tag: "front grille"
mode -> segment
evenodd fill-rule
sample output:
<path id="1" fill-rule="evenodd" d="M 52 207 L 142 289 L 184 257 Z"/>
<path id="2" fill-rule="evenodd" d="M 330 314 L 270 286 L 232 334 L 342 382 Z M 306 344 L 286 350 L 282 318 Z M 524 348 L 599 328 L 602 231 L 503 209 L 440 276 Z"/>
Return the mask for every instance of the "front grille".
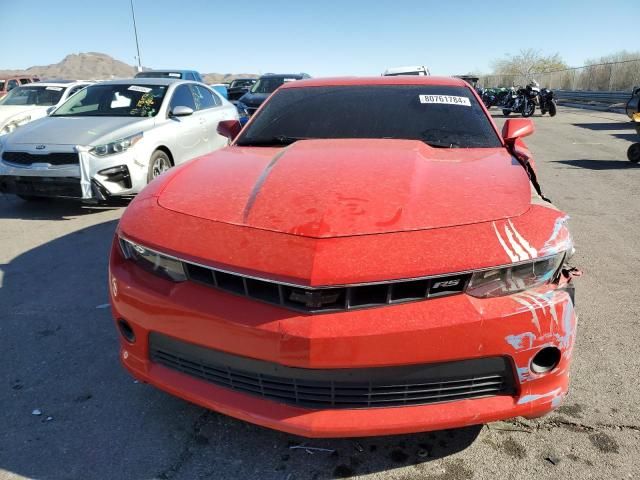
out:
<path id="1" fill-rule="evenodd" d="M 284 283 L 263 280 L 189 263 L 182 262 L 190 280 L 231 293 L 307 313 L 323 313 L 411 302 L 437 297 L 462 293 L 470 278 L 470 273 L 460 273 L 437 277 L 392 281 L 383 283 L 321 288 L 294 286 Z"/>
<path id="2" fill-rule="evenodd" d="M 51 165 L 60 165 L 79 164 L 79 157 L 77 152 L 56 152 L 44 154 L 35 154 L 24 152 L 7 151 L 2 154 L 2 159 L 7 162 L 18 165 L 31 165 L 35 163 L 47 163 Z"/>
<path id="3" fill-rule="evenodd" d="M 69 177 L 49 177 L 27 176 L 0 176 L 0 192 L 28 196 L 59 197 L 82 198 L 82 191 L 79 178 Z"/>
<path id="4" fill-rule="evenodd" d="M 153 362 L 222 387 L 283 403 L 314 409 L 364 408 L 412 406 L 499 395 L 513 395 L 515 390 L 512 368 L 508 359 L 504 357 L 492 357 L 443 363 L 389 367 L 350 369 L 307 369 L 291 367 L 229 354 L 177 340 L 152 331 L 149 337 L 150 358 Z"/>

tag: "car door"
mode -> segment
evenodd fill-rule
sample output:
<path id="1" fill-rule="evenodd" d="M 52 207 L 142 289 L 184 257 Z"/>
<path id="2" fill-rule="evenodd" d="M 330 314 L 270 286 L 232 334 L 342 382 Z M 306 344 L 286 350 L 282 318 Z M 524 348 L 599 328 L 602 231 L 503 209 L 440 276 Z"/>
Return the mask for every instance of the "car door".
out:
<path id="1" fill-rule="evenodd" d="M 227 145 L 227 138 L 222 136 L 217 133 L 217 126 L 220 121 L 233 118 L 229 114 L 221 99 L 217 95 L 207 88 L 203 86 L 195 84 L 191 84 L 191 88 L 193 92 L 196 104 L 199 109 L 198 113 L 199 121 L 203 128 L 203 139 L 206 144 L 206 153 L 213 151 Z"/>
<path id="2" fill-rule="evenodd" d="M 170 116 L 170 128 L 172 128 L 172 136 L 175 140 L 171 147 L 174 158 L 175 165 L 196 157 L 206 152 L 206 144 L 202 138 L 202 126 L 198 117 L 196 105 L 189 84 L 182 84 L 177 86 L 173 93 L 169 106 L 169 113 L 176 107 L 181 106 L 190 108 L 194 111 L 194 115 L 175 117 Z"/>

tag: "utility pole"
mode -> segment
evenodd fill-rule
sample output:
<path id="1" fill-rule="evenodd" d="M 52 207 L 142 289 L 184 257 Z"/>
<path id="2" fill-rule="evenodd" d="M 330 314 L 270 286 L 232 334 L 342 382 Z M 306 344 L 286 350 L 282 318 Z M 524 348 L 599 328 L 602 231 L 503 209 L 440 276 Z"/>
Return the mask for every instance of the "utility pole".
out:
<path id="1" fill-rule="evenodd" d="M 136 43 L 137 52 L 138 66 L 137 68 L 139 72 L 142 71 L 142 67 L 141 62 L 139 45 L 135 15 L 133 3 L 133 0 L 130 0 L 131 9 L 134 28 L 134 32 Z"/>

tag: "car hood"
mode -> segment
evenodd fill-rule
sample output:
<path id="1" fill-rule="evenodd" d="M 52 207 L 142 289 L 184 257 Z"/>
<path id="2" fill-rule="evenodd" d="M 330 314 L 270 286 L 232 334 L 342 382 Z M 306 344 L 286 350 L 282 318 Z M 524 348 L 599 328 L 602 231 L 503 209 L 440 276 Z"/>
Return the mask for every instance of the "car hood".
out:
<path id="1" fill-rule="evenodd" d="M 244 103 L 247 107 L 258 108 L 268 98 L 270 94 L 264 93 L 252 93 L 248 92 L 242 96 L 238 101 Z"/>
<path id="2" fill-rule="evenodd" d="M 22 144 L 76 145 L 92 146 L 105 143 L 125 137 L 150 128 L 154 123 L 153 118 L 118 117 L 61 117 L 51 116 L 24 125 L 9 135 L 6 146 Z"/>
<path id="3" fill-rule="evenodd" d="M 0 108 L 0 127 L 1 127 L 14 118 L 17 119 L 30 114 L 36 114 L 42 117 L 43 111 L 46 115 L 46 110 L 50 107 L 44 106 L 24 105 L 2 105 Z"/>
<path id="4" fill-rule="evenodd" d="M 530 182 L 523 168 L 504 148 L 480 149 L 435 149 L 419 141 L 401 140 L 305 140 L 283 148 L 231 147 L 200 158 L 184 168 L 168 181 L 158 199 L 159 205 L 167 209 L 213 221 L 309 237 L 321 238 L 431 229 L 491 221 L 521 215 L 529 208 L 531 199 Z"/>

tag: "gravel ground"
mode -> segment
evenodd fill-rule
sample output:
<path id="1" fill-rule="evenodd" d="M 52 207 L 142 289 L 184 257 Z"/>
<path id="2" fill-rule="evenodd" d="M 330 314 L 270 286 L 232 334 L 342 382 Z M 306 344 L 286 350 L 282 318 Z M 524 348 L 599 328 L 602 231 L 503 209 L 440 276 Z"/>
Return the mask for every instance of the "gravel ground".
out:
<path id="1" fill-rule="evenodd" d="M 307 440 L 257 427 L 193 406 L 131 379 L 119 366 L 117 340 L 107 304 L 106 269 L 108 248 L 122 207 L 91 208 L 72 203 L 28 204 L 12 196 L 0 196 L 0 402 L 3 412 L 0 433 L 0 479 L 28 478 L 51 479 L 183 479 L 206 478 L 295 480 L 311 478 L 424 479 L 455 480 L 509 478 L 637 478 L 640 474 L 640 419 L 638 377 L 640 362 L 636 342 L 640 335 L 640 310 L 633 274 L 640 272 L 640 168 L 625 160 L 629 142 L 639 140 L 623 114 L 561 108 L 556 118 L 534 116 L 537 132 L 528 142 L 537 159 L 544 192 L 570 214 L 578 252 L 572 262 L 584 270 L 577 292 L 579 328 L 572 372 L 572 390 L 563 407 L 537 422 L 516 420 L 457 430 L 392 437 L 340 440 Z M 330 452 L 290 448 L 299 445 L 323 448 Z"/>

